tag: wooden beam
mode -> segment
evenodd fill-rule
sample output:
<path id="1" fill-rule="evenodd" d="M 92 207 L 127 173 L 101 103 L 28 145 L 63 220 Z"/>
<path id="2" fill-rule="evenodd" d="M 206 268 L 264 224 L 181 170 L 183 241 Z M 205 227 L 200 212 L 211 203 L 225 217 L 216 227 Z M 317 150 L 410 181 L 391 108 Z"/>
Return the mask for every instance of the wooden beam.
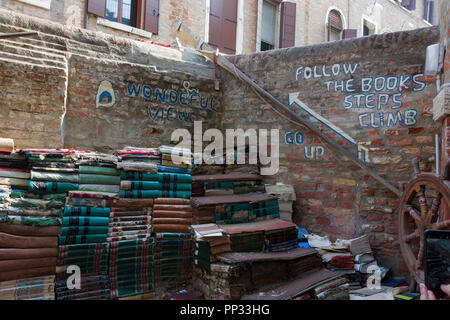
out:
<path id="1" fill-rule="evenodd" d="M 10 33 L 0 34 L 0 39 L 10 38 L 17 37 L 29 36 L 38 35 L 38 32 L 18 32 L 16 33 Z"/>
<path id="2" fill-rule="evenodd" d="M 248 77 L 233 64 L 224 57 L 219 55 L 217 58 L 217 64 L 234 75 L 239 79 L 254 88 L 262 96 L 269 101 L 275 106 L 281 109 L 297 122 L 301 123 L 310 130 L 315 133 L 334 150 L 339 152 L 367 173 L 373 178 L 401 198 L 401 191 L 380 176 L 363 162 L 356 157 L 354 155 L 327 136 L 314 124 L 308 120 L 304 119 L 299 116 L 287 106 L 273 96 Z"/>

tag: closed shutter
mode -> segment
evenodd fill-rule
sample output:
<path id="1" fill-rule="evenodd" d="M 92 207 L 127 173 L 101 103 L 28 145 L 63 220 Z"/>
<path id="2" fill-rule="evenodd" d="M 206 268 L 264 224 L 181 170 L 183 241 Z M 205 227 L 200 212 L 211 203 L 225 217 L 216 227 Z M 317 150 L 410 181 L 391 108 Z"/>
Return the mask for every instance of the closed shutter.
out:
<path id="1" fill-rule="evenodd" d="M 87 10 L 88 12 L 96 15 L 101 17 L 105 17 L 106 5 L 106 0 L 88 0 L 88 6 Z"/>
<path id="2" fill-rule="evenodd" d="M 218 48 L 221 52 L 229 54 L 236 54 L 236 41 L 237 19 L 237 12 L 238 0 L 211 0 L 210 11 L 209 38 L 209 44 L 215 48 Z"/>
<path id="3" fill-rule="evenodd" d="M 280 31 L 280 48 L 292 47 L 295 46 L 295 33 L 296 11 L 296 3 L 286 2 L 282 2 L 281 7 Z"/>
<path id="4" fill-rule="evenodd" d="M 144 27 L 144 31 L 145 30 L 154 34 L 158 34 L 159 30 L 159 0 L 146 0 L 145 3 Z"/>
<path id="5" fill-rule="evenodd" d="M 335 10 L 332 10 L 329 14 L 328 20 L 329 26 L 339 31 L 342 31 L 343 27 L 342 24 L 342 20 L 339 13 Z"/>
<path id="6" fill-rule="evenodd" d="M 357 30 L 355 29 L 347 29 L 343 30 L 342 38 L 345 39 L 353 38 L 357 37 Z"/>

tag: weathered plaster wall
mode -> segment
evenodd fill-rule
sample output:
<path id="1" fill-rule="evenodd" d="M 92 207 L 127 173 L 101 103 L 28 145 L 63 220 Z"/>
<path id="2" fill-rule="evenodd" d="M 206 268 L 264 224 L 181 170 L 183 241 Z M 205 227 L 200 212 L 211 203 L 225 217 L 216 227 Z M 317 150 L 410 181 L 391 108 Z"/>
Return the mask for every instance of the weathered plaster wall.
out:
<path id="1" fill-rule="evenodd" d="M 434 77 L 421 77 L 427 46 L 438 41 L 439 33 L 436 27 L 398 33 L 393 33 L 313 46 L 279 50 L 230 58 L 243 72 L 285 104 L 289 104 L 289 94 L 298 93 L 297 98 L 292 95 L 291 108 L 303 117 L 308 118 L 323 128 L 323 132 L 356 155 L 356 147 L 349 141 L 353 140 L 362 150 L 366 147 L 367 164 L 393 185 L 409 181 L 411 177 L 411 161 L 413 157 L 420 157 L 423 171 L 432 171 L 434 164 L 434 135 L 440 131 L 439 124 L 434 123 L 431 115 L 432 101 L 436 93 Z M 295 220 L 311 232 L 326 235 L 348 238 L 368 232 L 371 236 L 371 243 L 380 262 L 392 266 L 397 271 L 406 271 L 399 252 L 397 224 L 399 199 L 391 192 L 341 156 L 333 152 L 313 133 L 282 118 L 256 96 L 250 88 L 226 72 L 221 71 L 222 81 L 227 84 L 224 88 L 224 128 L 278 128 L 280 132 L 280 170 L 277 176 L 269 177 L 267 181 L 281 181 L 294 184 L 297 194 Z M 372 88 L 364 92 L 361 83 L 366 78 L 372 78 L 372 85 L 376 77 L 379 86 L 390 77 L 392 90 L 383 89 L 378 92 Z M 302 109 L 300 101 L 320 116 L 311 117 Z M 353 73 L 338 72 L 338 64 L 353 68 Z M 401 89 L 394 85 L 400 76 L 405 82 Z M 331 128 L 316 121 L 321 118 L 331 122 Z M 357 97 L 348 97 L 360 94 L 361 106 L 356 106 Z M 307 66 L 312 73 L 304 77 Z M 376 101 L 380 96 L 382 100 L 378 107 Z M 345 101 L 353 101 L 352 107 Z M 316 78 L 313 74 L 316 65 Z M 369 107 L 365 105 L 367 97 Z"/>

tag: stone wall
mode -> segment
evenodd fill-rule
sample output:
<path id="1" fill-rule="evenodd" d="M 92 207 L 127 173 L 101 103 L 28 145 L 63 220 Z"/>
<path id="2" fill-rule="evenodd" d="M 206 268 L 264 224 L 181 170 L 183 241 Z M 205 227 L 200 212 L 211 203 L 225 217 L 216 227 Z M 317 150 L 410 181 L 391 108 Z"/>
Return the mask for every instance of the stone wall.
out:
<path id="1" fill-rule="evenodd" d="M 54 148 L 62 147 L 61 132 L 61 123 L 64 113 L 67 75 L 66 70 L 49 66 L 40 66 L 29 63 L 16 63 L 0 58 L 0 136 L 14 138 L 16 146 L 21 147 L 29 146 Z"/>
<path id="2" fill-rule="evenodd" d="M 0 136 L 14 138 L 18 147 L 71 147 L 108 151 L 128 145 L 145 146 L 156 146 L 169 143 L 171 132 L 177 128 L 191 128 L 194 120 L 204 119 L 213 124 L 220 109 L 220 93 L 214 90 L 214 64 L 203 56 L 82 29 L 64 27 L 60 24 L 0 10 L 0 32 L 39 31 L 38 36 L 5 39 L 0 41 L 0 82 L 2 87 Z"/>
<path id="3" fill-rule="evenodd" d="M 426 46 L 438 41 L 439 33 L 438 28 L 427 28 L 407 32 L 386 34 L 306 47 L 285 49 L 228 58 L 240 69 L 257 83 L 300 115 L 319 125 L 324 133 L 356 156 L 359 148 L 359 157 L 381 176 L 392 184 L 398 186 L 410 180 L 412 174 L 411 163 L 412 157 L 420 157 L 423 171 L 434 171 L 435 150 L 434 135 L 440 131 L 440 125 L 433 122 L 431 111 L 434 97 L 436 93 L 435 78 L 422 76 Z M 283 118 L 249 88 L 226 71 L 221 71 L 222 81 L 227 84 L 224 88 L 224 128 L 276 128 L 280 130 L 280 172 L 275 176 L 266 178 L 271 182 L 280 181 L 294 185 L 298 196 L 295 208 L 295 222 L 312 232 L 333 237 L 348 238 L 367 233 L 371 235 L 371 244 L 380 262 L 393 267 L 397 271 L 406 271 L 399 251 L 397 221 L 398 197 L 342 156 L 332 151 L 316 134 Z M 377 92 L 373 88 L 364 92 L 361 83 L 377 77 L 378 89 L 389 78 L 390 87 Z M 404 85 L 401 90 L 394 82 L 403 76 Z M 360 107 L 356 106 L 358 94 L 362 94 Z M 337 71 L 345 66 L 348 72 Z"/>
<path id="4" fill-rule="evenodd" d="M 249 88 L 224 70 L 219 70 L 221 91 L 214 90 L 214 64 L 203 56 L 76 28 L 66 28 L 61 25 L 0 10 L 0 32 L 39 30 L 39 36 L 0 40 L 0 64 L 1 106 L 0 136 L 14 138 L 18 147 L 72 147 L 107 151 L 127 145 L 152 146 L 168 143 L 171 132 L 177 128 L 192 128 L 192 120 L 204 120 L 204 128 L 276 128 L 280 130 L 280 172 L 275 176 L 267 178 L 267 182 L 281 181 L 295 185 L 298 198 L 295 207 L 295 221 L 313 233 L 349 238 L 365 233 L 371 234 L 371 243 L 380 263 L 392 266 L 395 271 L 406 271 L 399 252 L 397 222 L 398 197 L 339 154 L 333 151 L 313 133 L 283 118 Z M 407 32 L 393 33 L 305 47 L 292 48 L 228 58 L 239 68 L 263 87 L 302 116 L 320 125 L 324 133 L 352 152 L 393 185 L 398 186 L 411 179 L 411 158 L 421 158 L 423 171 L 434 171 L 435 157 L 434 135 L 440 132 L 440 124 L 433 122 L 431 109 L 436 90 L 434 77 L 422 77 L 426 46 L 440 41 L 438 28 L 427 28 Z M 362 81 L 380 84 L 388 82 L 391 87 L 363 91 Z M 355 106 L 359 98 L 361 106 Z M 399 80 L 404 85 L 399 89 Z"/>

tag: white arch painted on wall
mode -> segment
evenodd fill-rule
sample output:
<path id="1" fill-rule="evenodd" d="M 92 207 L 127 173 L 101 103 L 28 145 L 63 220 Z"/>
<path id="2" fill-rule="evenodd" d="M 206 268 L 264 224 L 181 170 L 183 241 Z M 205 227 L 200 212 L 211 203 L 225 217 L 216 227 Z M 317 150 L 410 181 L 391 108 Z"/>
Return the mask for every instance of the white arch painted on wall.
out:
<path id="1" fill-rule="evenodd" d="M 328 21 L 329 15 L 332 10 L 335 10 L 339 12 L 343 21 L 343 30 L 347 29 L 347 22 L 346 18 L 341 9 L 338 8 L 334 6 L 330 6 L 327 11 L 325 18 L 325 22 L 324 24 L 325 28 L 324 33 L 324 38 L 325 42 L 328 42 Z"/>

